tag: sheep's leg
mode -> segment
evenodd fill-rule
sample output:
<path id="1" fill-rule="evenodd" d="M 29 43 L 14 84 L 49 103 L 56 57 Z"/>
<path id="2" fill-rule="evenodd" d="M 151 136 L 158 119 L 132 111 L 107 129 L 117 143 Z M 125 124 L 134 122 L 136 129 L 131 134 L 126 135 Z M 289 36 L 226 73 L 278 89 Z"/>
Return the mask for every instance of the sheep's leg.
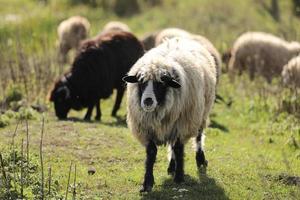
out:
<path id="1" fill-rule="evenodd" d="M 84 120 L 89 121 L 90 121 L 92 112 L 94 105 L 92 104 L 93 105 L 89 105 L 88 108 L 87 112 L 84 118 Z"/>
<path id="2" fill-rule="evenodd" d="M 96 115 L 95 120 L 96 120 L 100 121 L 101 119 L 101 114 L 102 116 L 101 111 L 100 104 L 100 100 L 95 104 L 96 110 Z"/>
<path id="3" fill-rule="evenodd" d="M 180 141 L 179 139 L 178 139 L 175 144 L 173 148 L 173 149 L 175 156 L 175 171 L 174 180 L 176 183 L 180 183 L 184 181 L 184 146 Z"/>
<path id="4" fill-rule="evenodd" d="M 196 159 L 197 167 L 200 168 L 202 166 L 207 167 L 208 163 L 208 162 L 205 158 L 204 152 L 203 150 L 204 140 L 204 136 L 205 138 L 204 133 L 202 129 L 200 130 L 199 131 L 198 136 L 196 138 Z"/>
<path id="5" fill-rule="evenodd" d="M 122 85 L 121 87 L 117 89 L 117 94 L 115 104 L 111 115 L 114 116 L 116 116 L 116 114 L 120 107 L 124 93 L 125 89 Z"/>
<path id="6" fill-rule="evenodd" d="M 169 165 L 167 171 L 169 175 L 174 175 L 175 171 L 175 155 L 173 149 L 171 145 L 169 145 Z"/>
<path id="7" fill-rule="evenodd" d="M 147 156 L 145 164 L 145 167 L 146 171 L 144 177 L 144 181 L 142 189 L 141 188 L 140 192 L 149 192 L 151 191 L 154 184 L 153 167 L 156 159 L 157 149 L 157 148 L 154 142 L 150 140 L 146 148 L 146 152 Z"/>

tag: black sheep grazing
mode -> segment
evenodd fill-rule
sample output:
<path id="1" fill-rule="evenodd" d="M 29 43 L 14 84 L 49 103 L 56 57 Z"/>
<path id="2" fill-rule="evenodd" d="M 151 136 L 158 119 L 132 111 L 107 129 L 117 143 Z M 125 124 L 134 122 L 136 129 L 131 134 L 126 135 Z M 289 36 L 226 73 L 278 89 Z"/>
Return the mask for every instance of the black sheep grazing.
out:
<path id="1" fill-rule="evenodd" d="M 83 42 L 73 63 L 71 70 L 64 75 L 60 80 L 56 82 L 50 96 L 50 101 L 54 102 L 56 116 L 60 119 L 65 119 L 70 109 L 79 110 L 87 106 L 88 110 L 84 118 L 86 120 L 90 120 L 93 108 L 95 105 L 97 113 L 95 120 L 100 120 L 101 116 L 100 103 L 100 99 L 104 99 L 109 97 L 113 93 L 113 89 L 117 89 L 117 95 L 114 107 L 112 111 L 112 116 L 116 116 L 117 111 L 120 107 L 125 88 L 122 79 L 133 65 L 144 53 L 143 47 L 139 40 L 133 35 L 127 32 L 112 32 L 108 33 L 102 34 L 93 39 L 87 40 Z"/>

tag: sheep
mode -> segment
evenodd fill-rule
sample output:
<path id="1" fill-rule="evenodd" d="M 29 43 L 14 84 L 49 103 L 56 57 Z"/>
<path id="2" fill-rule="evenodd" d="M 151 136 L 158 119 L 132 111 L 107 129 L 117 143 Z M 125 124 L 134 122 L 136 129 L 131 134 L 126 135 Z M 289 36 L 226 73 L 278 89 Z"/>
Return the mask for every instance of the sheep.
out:
<path id="1" fill-rule="evenodd" d="M 273 77 L 280 76 L 283 66 L 293 57 L 300 53 L 300 43 L 296 42 L 288 42 L 282 39 L 270 34 L 261 32 L 248 32 L 243 34 L 237 39 L 232 48 L 231 53 L 231 57 L 229 63 L 229 75 L 231 80 L 234 81 L 234 75 L 236 71 L 241 75 L 243 71 L 248 70 L 250 80 L 254 80 L 255 76 L 255 73 L 262 76 L 266 79 L 268 83 L 272 82 Z"/>
<path id="2" fill-rule="evenodd" d="M 282 74 L 282 78 L 284 85 L 289 86 L 296 88 L 300 88 L 300 55 L 298 55 L 298 56 L 291 59 L 283 68 Z"/>
<path id="3" fill-rule="evenodd" d="M 50 101 L 54 102 L 54 104 L 56 115 L 59 119 L 66 119 L 68 113 L 71 108 L 77 110 L 87 107 L 88 109 L 84 119 L 86 120 L 90 120 L 93 108 L 95 105 L 97 113 L 95 120 L 101 120 L 100 99 L 108 98 L 112 93 L 115 88 L 117 91 L 117 95 L 114 107 L 113 106 L 112 116 L 116 116 L 117 111 L 120 107 L 125 88 L 123 83 L 122 78 L 129 70 L 131 67 L 144 53 L 143 47 L 141 43 L 133 34 L 126 32 L 112 32 L 97 36 L 93 39 L 90 39 L 83 42 L 73 63 L 71 70 L 64 75 L 60 80 L 55 83 L 50 95 Z"/>
<path id="4" fill-rule="evenodd" d="M 229 50 L 224 51 L 222 55 L 222 61 L 225 65 L 225 67 L 224 72 L 228 72 L 228 69 L 229 61 L 231 57 L 231 49 L 227 49 Z"/>
<path id="5" fill-rule="evenodd" d="M 160 31 L 155 31 L 153 32 L 152 32 L 145 34 L 141 40 L 144 46 L 144 49 L 147 51 L 155 47 L 155 42 L 156 38 Z"/>
<path id="6" fill-rule="evenodd" d="M 59 46 L 59 51 L 60 61 L 65 63 L 67 60 L 67 55 L 68 53 L 72 48 L 77 50 L 79 46 L 81 41 L 87 38 L 90 29 L 90 25 L 89 21 L 85 18 L 80 16 L 74 16 L 65 20 L 60 23 L 57 29 L 58 38 Z"/>
<path id="7" fill-rule="evenodd" d="M 157 46 L 162 43 L 163 43 L 165 39 L 170 39 L 174 37 L 183 37 L 190 38 L 191 34 L 188 32 L 182 29 L 178 28 L 167 28 L 162 30 L 157 34 L 157 35 L 155 39 L 155 46 Z"/>
<path id="8" fill-rule="evenodd" d="M 146 170 L 144 178 L 143 186 L 140 192 L 147 192 L 151 191 L 154 183 L 153 168 L 157 152 L 157 145 L 165 144 L 169 145 L 171 155 L 168 170 L 168 174 L 174 174 L 174 181 L 178 183 L 182 182 L 184 178 L 184 172 L 183 168 L 184 160 L 183 155 L 184 145 L 191 137 L 195 137 L 196 147 L 196 162 L 198 167 L 207 167 L 207 162 L 203 150 L 203 131 L 206 126 L 206 122 L 215 100 L 216 76 L 216 65 L 215 61 L 208 50 L 201 44 L 193 40 L 186 38 L 177 37 L 170 40 L 149 51 L 141 58 L 136 63 L 131 69 L 128 74 L 122 79 L 127 82 L 127 124 L 132 133 L 142 145 L 146 146 Z"/>
<path id="9" fill-rule="evenodd" d="M 112 22 L 108 22 L 104 27 L 102 31 L 102 32 L 106 33 L 104 32 L 115 31 L 120 31 L 131 32 L 130 28 L 129 27 L 129 26 L 124 23 L 117 21 L 110 21 Z"/>
<path id="10" fill-rule="evenodd" d="M 176 28 L 167 28 L 163 30 L 156 34 L 155 42 L 155 46 L 156 46 L 162 43 L 166 39 L 170 39 L 174 37 L 180 37 L 189 38 L 194 40 L 198 42 L 208 49 L 207 50 L 211 53 L 211 54 L 215 60 L 217 69 L 217 80 L 219 80 L 221 73 L 222 63 L 221 56 L 217 49 L 214 46 L 208 39 L 203 36 L 190 33 L 182 29 Z"/>

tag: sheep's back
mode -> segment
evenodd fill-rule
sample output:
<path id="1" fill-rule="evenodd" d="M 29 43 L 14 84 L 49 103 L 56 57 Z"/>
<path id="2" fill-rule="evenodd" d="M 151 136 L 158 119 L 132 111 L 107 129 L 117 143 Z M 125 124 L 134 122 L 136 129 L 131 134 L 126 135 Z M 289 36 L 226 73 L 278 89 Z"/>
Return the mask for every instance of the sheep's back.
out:
<path id="1" fill-rule="evenodd" d="M 114 88 L 122 87 L 122 77 L 126 74 L 137 59 L 143 55 L 143 48 L 140 42 L 132 34 L 123 32 L 125 33 L 113 33 L 90 40 L 85 41 L 80 48 L 72 66 L 71 72 L 72 76 L 70 80 L 71 84 L 77 89 L 77 93 L 84 98 L 83 102 L 101 98 L 108 98 L 112 93 Z"/>

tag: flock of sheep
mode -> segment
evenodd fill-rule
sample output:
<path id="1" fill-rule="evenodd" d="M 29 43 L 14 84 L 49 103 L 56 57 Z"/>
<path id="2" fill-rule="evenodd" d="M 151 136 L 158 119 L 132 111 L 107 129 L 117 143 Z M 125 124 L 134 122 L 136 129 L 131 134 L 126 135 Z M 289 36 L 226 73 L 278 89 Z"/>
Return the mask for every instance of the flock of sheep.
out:
<path id="1" fill-rule="evenodd" d="M 207 38 L 176 28 L 169 28 L 151 33 L 140 40 L 135 37 L 128 26 L 120 22 L 109 22 L 96 37 L 86 40 L 90 26 L 88 20 L 77 15 L 64 21 L 58 26 L 59 48 L 62 61 L 66 61 L 66 55 L 71 48 L 77 49 L 77 53 L 70 70 L 63 75 L 55 84 L 50 95 L 50 100 L 54 102 L 55 111 L 58 118 L 65 119 L 70 109 L 78 110 L 87 107 L 86 120 L 90 120 L 93 108 L 96 107 L 96 120 L 101 119 L 100 99 L 108 98 L 112 94 L 113 89 L 117 89 L 117 98 L 111 115 L 115 116 L 120 106 L 125 88 L 124 80 L 127 84 L 127 121 L 129 129 L 138 140 L 146 149 L 145 175 L 141 192 L 150 192 L 154 184 L 153 167 L 156 159 L 157 145 L 167 144 L 170 151 L 168 173 L 173 175 L 175 182 L 179 183 L 183 181 L 184 175 L 184 146 L 189 139 L 194 137 L 196 145 L 196 162 L 199 169 L 208 165 L 203 151 L 204 133 L 209 114 L 215 101 L 218 82 L 221 74 L 222 61 L 220 53 Z M 235 42 L 231 50 L 223 54 L 223 62 L 228 65 L 228 71 L 232 80 L 237 72 L 241 73 L 248 70 L 251 81 L 257 75 L 263 76 L 270 84 L 274 76 L 282 76 L 284 84 L 300 87 L 300 44 L 296 42 L 288 42 L 270 34 L 255 32 L 242 34 Z"/>

